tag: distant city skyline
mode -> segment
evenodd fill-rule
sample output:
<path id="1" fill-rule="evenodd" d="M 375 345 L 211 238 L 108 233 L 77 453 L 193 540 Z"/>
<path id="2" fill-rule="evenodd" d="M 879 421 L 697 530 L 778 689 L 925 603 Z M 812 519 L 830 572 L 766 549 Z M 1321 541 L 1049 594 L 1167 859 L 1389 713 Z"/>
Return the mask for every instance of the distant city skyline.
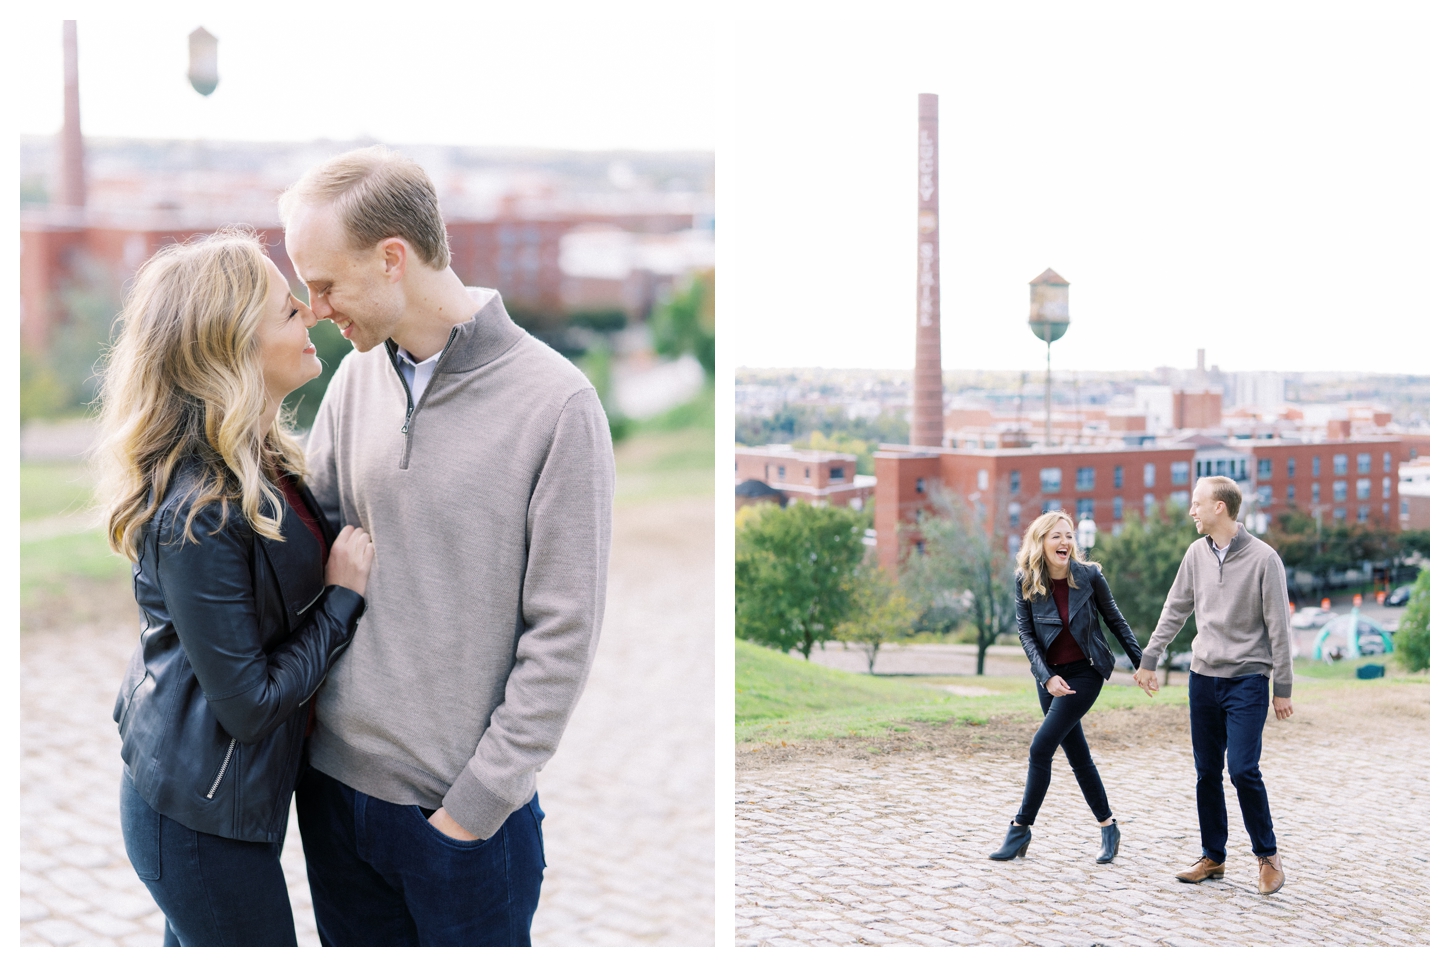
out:
<path id="1" fill-rule="evenodd" d="M 1449 85 L 1436 32 L 1404 23 L 1255 22 L 815 23 L 738 33 L 726 83 L 734 92 L 734 138 L 720 147 L 722 317 L 735 321 L 733 358 L 741 366 L 911 367 L 914 354 L 916 95 L 939 94 L 941 323 L 943 368 L 1043 369 L 1046 352 L 1027 327 L 1028 281 L 1050 266 L 1070 282 L 1071 328 L 1053 347 L 1054 370 L 1150 370 L 1165 363 L 1189 367 L 1199 346 L 1224 370 L 1342 370 L 1429 374 L 1433 326 L 1445 313 L 1424 303 L 1426 283 L 1443 275 L 1445 198 L 1435 92 Z"/>

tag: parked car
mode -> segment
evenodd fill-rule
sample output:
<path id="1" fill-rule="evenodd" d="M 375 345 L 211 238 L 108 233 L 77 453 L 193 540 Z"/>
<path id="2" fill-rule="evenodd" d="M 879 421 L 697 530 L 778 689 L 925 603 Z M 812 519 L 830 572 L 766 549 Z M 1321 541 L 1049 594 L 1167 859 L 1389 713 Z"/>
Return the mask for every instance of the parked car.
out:
<path id="1" fill-rule="evenodd" d="M 1384 603 L 1387 606 L 1398 607 L 1407 605 L 1413 589 L 1413 585 L 1403 585 L 1393 590 L 1390 594 L 1386 596 Z"/>
<path id="2" fill-rule="evenodd" d="M 1292 628 L 1307 629 L 1320 628 L 1337 616 L 1336 612 L 1315 606 L 1308 606 L 1296 610 L 1291 619 L 1290 623 Z"/>

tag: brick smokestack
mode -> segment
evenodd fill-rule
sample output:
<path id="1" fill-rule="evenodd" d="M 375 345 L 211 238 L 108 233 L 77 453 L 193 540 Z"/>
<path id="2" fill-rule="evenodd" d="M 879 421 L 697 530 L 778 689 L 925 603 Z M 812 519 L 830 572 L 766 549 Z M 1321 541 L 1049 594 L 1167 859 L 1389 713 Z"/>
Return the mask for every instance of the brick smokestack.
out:
<path id="1" fill-rule="evenodd" d="M 61 180 L 59 201 L 62 205 L 83 208 L 86 203 L 84 152 L 80 123 L 77 54 L 76 20 L 63 21 L 64 91 L 64 120 L 61 138 Z"/>
<path id="2" fill-rule="evenodd" d="M 939 203 L 938 98 L 936 94 L 919 94 L 918 157 L 917 188 L 918 202 L 916 349 L 910 443 L 914 445 L 940 447 L 944 440 L 939 297 Z"/>

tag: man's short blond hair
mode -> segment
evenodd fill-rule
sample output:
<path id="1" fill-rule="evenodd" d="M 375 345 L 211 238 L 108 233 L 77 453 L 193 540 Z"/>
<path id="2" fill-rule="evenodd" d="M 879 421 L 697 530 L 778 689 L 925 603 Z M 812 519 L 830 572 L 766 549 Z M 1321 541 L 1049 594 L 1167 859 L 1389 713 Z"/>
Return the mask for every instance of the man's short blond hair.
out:
<path id="1" fill-rule="evenodd" d="M 1236 482 L 1225 476 L 1200 477 L 1199 484 L 1208 484 L 1213 500 L 1225 502 L 1226 510 L 1231 519 L 1236 519 L 1242 500 L 1242 492 Z"/>
<path id="2" fill-rule="evenodd" d="M 434 186 L 422 167 L 413 160 L 380 146 L 352 150 L 331 158 L 311 168 L 280 197 L 279 206 L 284 223 L 299 203 L 335 204 L 350 239 L 358 249 L 366 249 L 389 237 L 399 237 L 410 243 L 426 265 L 439 270 L 449 267 L 450 257 L 447 235 Z"/>

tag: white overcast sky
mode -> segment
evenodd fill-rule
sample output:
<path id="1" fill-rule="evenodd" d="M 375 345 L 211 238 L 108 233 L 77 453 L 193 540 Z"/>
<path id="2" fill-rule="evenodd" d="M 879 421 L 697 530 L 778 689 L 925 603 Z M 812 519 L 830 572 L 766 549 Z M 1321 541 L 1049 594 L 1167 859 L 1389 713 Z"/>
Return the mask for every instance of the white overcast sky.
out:
<path id="1" fill-rule="evenodd" d="M 1045 349 L 1027 328 L 1028 281 L 1050 266 L 1070 281 L 1072 328 L 1053 350 L 1054 370 L 1192 367 L 1199 346 L 1224 369 L 1337 370 L 1430 373 L 1432 341 L 1446 325 L 1446 64 L 1444 29 L 1426 24 L 1300 21 L 1289 22 L 1071 22 L 801 23 L 738 27 L 721 47 L 721 139 L 718 157 L 721 319 L 731 321 L 734 361 L 740 365 L 910 368 L 914 357 L 915 126 L 917 92 L 939 93 L 943 351 L 945 368 L 1038 369 Z"/>
<path id="2" fill-rule="evenodd" d="M 200 15 L 168 20 L 77 18 L 83 130 L 89 135 L 260 140 L 351 139 L 362 135 L 388 142 L 583 149 L 710 150 L 714 147 L 713 33 L 707 23 L 662 19 L 443 19 L 421 17 L 239 20 Z M 59 129 L 62 113 L 60 16 L 7 23 L 20 95 L 11 106 L 19 132 L 45 134 Z M 219 38 L 219 86 L 209 98 L 195 93 L 187 81 L 187 35 L 200 24 Z M 512 4 L 514 16 L 528 6 Z"/>

